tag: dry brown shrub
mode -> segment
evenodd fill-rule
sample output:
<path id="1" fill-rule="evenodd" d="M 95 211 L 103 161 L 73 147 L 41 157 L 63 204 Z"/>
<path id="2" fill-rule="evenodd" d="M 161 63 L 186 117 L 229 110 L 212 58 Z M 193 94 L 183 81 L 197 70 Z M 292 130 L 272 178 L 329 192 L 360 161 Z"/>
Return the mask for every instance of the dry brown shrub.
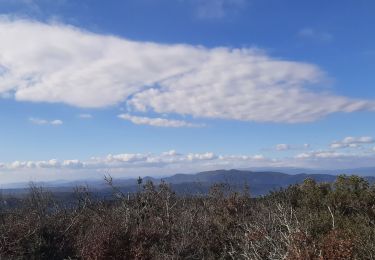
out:
<path id="1" fill-rule="evenodd" d="M 350 234 L 344 231 L 337 230 L 333 230 L 326 235 L 322 240 L 322 246 L 321 244 L 322 252 L 322 259 L 329 260 L 343 260 L 354 259 L 354 244 Z"/>
<path id="2" fill-rule="evenodd" d="M 306 233 L 300 231 L 291 235 L 291 243 L 289 246 L 287 255 L 287 259 L 292 260 L 299 260 L 318 259 L 317 249 L 315 246 L 314 242 L 311 237 L 306 234 Z"/>

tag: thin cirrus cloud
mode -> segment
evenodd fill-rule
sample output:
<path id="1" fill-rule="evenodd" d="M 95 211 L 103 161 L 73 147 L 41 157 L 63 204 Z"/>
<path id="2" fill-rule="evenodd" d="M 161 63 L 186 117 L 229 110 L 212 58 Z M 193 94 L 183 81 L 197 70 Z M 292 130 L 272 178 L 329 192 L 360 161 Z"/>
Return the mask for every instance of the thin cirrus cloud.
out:
<path id="1" fill-rule="evenodd" d="M 148 125 L 158 127 L 172 127 L 176 128 L 185 127 L 202 127 L 205 125 L 201 124 L 197 124 L 191 123 L 181 120 L 174 120 L 162 118 L 155 118 L 145 117 L 135 116 L 128 114 L 121 114 L 117 116 L 122 119 L 127 120 L 135 124 L 140 125 Z"/>
<path id="2" fill-rule="evenodd" d="M 79 113 L 78 118 L 85 119 L 91 119 L 94 117 L 90 114 L 86 114 L 88 113 L 84 114 L 80 114 Z"/>
<path id="3" fill-rule="evenodd" d="M 159 114 L 189 115 L 195 118 L 207 118 L 262 122 L 297 123 L 314 121 L 331 114 L 342 112 L 347 113 L 364 110 L 375 111 L 375 102 L 371 100 L 354 99 L 316 90 L 313 84 L 324 84 L 325 78 L 324 73 L 315 65 L 272 58 L 259 49 L 248 48 L 236 49 L 220 47 L 211 49 L 187 44 L 161 44 L 149 42 L 132 41 L 118 37 L 91 33 L 72 26 L 60 24 L 48 24 L 26 20 L 12 19 L 4 17 L 0 19 L 0 65 L 2 69 L 0 75 L 0 94 L 9 93 L 18 101 L 61 103 L 84 108 L 99 108 L 125 103 L 136 112 L 153 112 Z"/>
<path id="4" fill-rule="evenodd" d="M 298 32 L 298 36 L 305 39 L 314 41 L 322 43 L 330 43 L 334 38 L 332 34 L 331 33 L 319 31 L 315 29 L 311 28 L 303 28 Z"/>
<path id="5" fill-rule="evenodd" d="M 182 0 L 182 2 L 188 2 L 194 5 L 195 13 L 196 16 L 201 19 L 220 19 L 225 17 L 230 14 L 235 13 L 243 9 L 249 4 L 249 0 Z"/>
<path id="6" fill-rule="evenodd" d="M 58 119 L 53 120 L 49 120 L 37 118 L 30 117 L 32 118 L 29 118 L 29 122 L 31 122 L 33 124 L 40 125 L 44 125 L 59 126 L 63 124 L 63 121 Z"/>
<path id="7" fill-rule="evenodd" d="M 291 148 L 291 146 L 287 144 L 279 144 L 275 146 L 275 150 L 279 151 L 283 151 L 290 150 Z"/>
<path id="8" fill-rule="evenodd" d="M 52 1 L 38 0 L 0 0 L 0 4 L 12 7 L 17 7 L 17 13 L 23 14 L 27 14 L 40 15 L 46 12 L 45 7 L 60 7 L 68 4 L 68 0 L 56 0 Z M 48 15 L 51 15 L 50 11 Z"/>

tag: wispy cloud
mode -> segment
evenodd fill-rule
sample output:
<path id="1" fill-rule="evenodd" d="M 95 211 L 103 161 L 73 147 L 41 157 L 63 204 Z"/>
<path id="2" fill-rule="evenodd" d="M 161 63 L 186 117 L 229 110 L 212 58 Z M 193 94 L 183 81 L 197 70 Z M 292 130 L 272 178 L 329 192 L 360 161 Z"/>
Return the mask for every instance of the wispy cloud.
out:
<path id="1" fill-rule="evenodd" d="M 285 151 L 296 150 L 300 150 L 309 149 L 310 147 L 310 145 L 308 144 L 298 145 L 282 144 L 278 144 L 273 148 L 277 151 Z"/>
<path id="2" fill-rule="evenodd" d="M 58 126 L 63 124 L 63 121 L 58 119 L 54 120 L 49 120 L 51 121 L 47 120 L 38 118 L 35 118 L 31 117 L 30 119 L 29 117 L 29 121 L 33 124 L 40 125 L 47 125 Z"/>
<path id="3" fill-rule="evenodd" d="M 202 127 L 205 125 L 190 123 L 185 121 L 179 120 L 174 120 L 162 118 L 155 118 L 145 117 L 135 116 L 128 114 L 121 114 L 117 116 L 122 119 L 130 121 L 135 124 L 142 125 L 147 125 L 159 127 L 172 127 L 176 128 L 185 127 Z"/>
<path id="4" fill-rule="evenodd" d="M 261 50 L 248 48 L 236 49 L 219 47 L 210 49 L 186 44 L 172 45 L 132 41 L 118 37 L 95 34 L 69 26 L 58 24 L 47 24 L 25 20 L 15 20 L 3 18 L 0 21 L 0 35 L 7 35 L 0 40 L 0 66 L 5 67 L 0 84 L 0 93 L 14 93 L 15 100 L 36 102 L 63 103 L 74 106 L 92 108 L 106 107 L 125 102 L 136 112 L 152 111 L 158 114 L 188 115 L 198 118 L 209 118 L 264 122 L 298 123 L 314 121 L 333 113 L 342 112 L 347 113 L 364 110 L 375 111 L 375 101 L 362 99 L 353 99 L 325 92 L 314 91 L 310 89 L 310 84 L 325 84 L 325 73 L 315 65 L 273 58 Z M 26 41 L 34 44 L 25 45 Z"/>
<path id="5" fill-rule="evenodd" d="M 17 8 L 16 14 L 24 14 L 35 15 L 39 16 L 45 14 L 49 16 L 51 16 L 51 7 L 60 7 L 69 3 L 68 2 L 67 0 L 56 0 L 52 1 L 46 0 L 0 0 L 0 4 L 10 6 L 17 7 Z M 47 14 L 46 7 L 50 7 L 48 9 L 49 13 Z"/>
<path id="6" fill-rule="evenodd" d="M 335 151 L 331 150 L 323 151 L 325 150 L 322 150 L 318 151 L 314 151 L 303 153 L 301 153 L 295 156 L 295 158 L 300 159 L 324 159 L 341 158 L 348 155 L 343 153 L 339 153 Z"/>
<path id="7" fill-rule="evenodd" d="M 249 4 L 249 0 L 181 0 L 193 4 L 196 12 L 196 16 L 201 19 L 218 19 L 223 18 L 231 14 L 236 13 L 245 8 Z"/>
<path id="8" fill-rule="evenodd" d="M 311 28 L 303 28 L 298 32 L 298 36 L 305 39 L 321 43 L 328 43 L 332 42 L 334 38 L 332 34 L 331 33 L 319 31 L 315 29 Z"/>
<path id="9" fill-rule="evenodd" d="M 94 117 L 90 114 L 84 113 L 86 114 L 79 114 L 78 117 L 82 119 L 91 119 Z"/>
<path id="10" fill-rule="evenodd" d="M 375 151 L 369 152 L 356 153 L 350 152 L 339 152 L 332 150 L 317 150 L 319 151 L 314 151 L 302 153 L 295 156 L 295 161 L 293 161 L 294 166 L 298 166 L 316 168 L 318 167 L 322 169 L 342 169 L 366 167 L 375 167 L 374 161 L 375 159 Z"/>
<path id="11" fill-rule="evenodd" d="M 375 143 L 375 139 L 371 137 L 367 136 L 362 136 L 364 137 L 347 137 L 340 141 L 335 141 L 329 146 L 333 149 L 344 148 L 358 148 L 365 144 L 371 144 Z"/>
<path id="12" fill-rule="evenodd" d="M 369 145 L 375 143 L 375 139 L 369 136 L 363 136 L 361 137 L 347 137 L 339 141 L 335 141 L 330 144 L 328 149 L 321 149 L 303 152 L 296 155 L 294 157 L 296 165 L 307 167 L 334 168 L 337 169 L 363 167 L 375 167 L 375 147 L 373 148 Z M 342 149 L 344 148 L 362 148 L 360 149 Z"/>

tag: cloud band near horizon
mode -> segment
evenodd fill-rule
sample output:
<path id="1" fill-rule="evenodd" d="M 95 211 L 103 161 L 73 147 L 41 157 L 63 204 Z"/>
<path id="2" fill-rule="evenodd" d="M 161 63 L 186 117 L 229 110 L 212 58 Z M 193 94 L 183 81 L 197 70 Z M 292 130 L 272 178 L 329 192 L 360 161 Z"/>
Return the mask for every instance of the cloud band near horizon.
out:
<path id="1" fill-rule="evenodd" d="M 110 154 L 100 157 L 93 157 L 87 160 L 70 159 L 66 160 L 61 160 L 53 159 L 41 161 L 16 161 L 8 163 L 0 163 L 0 184 L 4 184 L 21 181 L 54 181 L 62 179 L 70 180 L 100 178 L 107 174 L 112 174 L 121 178 L 126 178 L 149 175 L 154 176 L 165 176 L 180 173 L 190 173 L 199 172 L 207 170 L 228 169 L 247 169 L 259 167 L 292 167 L 317 169 L 317 164 L 322 169 L 346 169 L 360 167 L 374 167 L 375 155 L 375 147 L 370 147 L 368 145 L 366 150 L 362 150 L 360 153 L 349 150 L 339 152 L 332 149 L 312 150 L 281 158 L 271 158 L 260 154 L 256 155 L 218 155 L 212 152 L 200 153 L 179 153 L 173 150 L 159 154 L 153 153 L 134 153 Z"/>

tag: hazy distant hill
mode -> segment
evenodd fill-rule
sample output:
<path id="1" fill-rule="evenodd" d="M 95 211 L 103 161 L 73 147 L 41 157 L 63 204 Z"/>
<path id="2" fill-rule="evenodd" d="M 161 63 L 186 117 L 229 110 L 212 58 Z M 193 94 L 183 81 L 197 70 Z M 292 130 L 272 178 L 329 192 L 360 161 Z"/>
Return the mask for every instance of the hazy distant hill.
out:
<path id="1" fill-rule="evenodd" d="M 206 193 L 213 184 L 218 183 L 225 183 L 230 185 L 233 190 L 242 190 L 248 184 L 251 194 L 254 196 L 264 195 L 271 191 L 286 187 L 290 185 L 300 183 L 307 178 L 312 178 L 319 182 L 331 182 L 336 179 L 336 175 L 324 174 L 288 174 L 280 172 L 264 171 L 256 172 L 245 170 L 217 170 L 213 171 L 202 172 L 195 174 L 178 174 L 160 179 L 149 177 L 142 178 L 144 184 L 148 179 L 158 185 L 163 180 L 171 185 L 174 190 L 179 193 Z M 105 193 L 109 192 L 109 186 L 102 180 L 81 180 L 83 181 L 50 183 L 38 183 L 36 184 L 46 187 L 55 192 L 71 192 L 72 188 L 80 185 L 84 185 L 96 191 Z M 138 187 L 136 179 L 114 179 L 114 185 L 125 192 L 133 192 L 137 191 Z M 18 183 L 17 188 L 5 189 L 4 192 L 18 193 L 27 191 L 24 189 L 20 189 L 21 185 Z M 370 176 L 365 178 L 371 183 L 375 182 L 375 177 Z M 22 186 L 26 187 L 27 183 Z"/>
<path id="2" fill-rule="evenodd" d="M 259 172 L 240 170 L 236 170 L 221 170 L 202 172 L 195 174 L 177 174 L 170 177 L 163 178 L 164 181 L 171 184 L 176 191 L 185 193 L 196 192 L 207 192 L 210 186 L 215 183 L 226 183 L 231 185 L 236 190 L 242 190 L 246 184 L 250 187 L 251 194 L 255 196 L 263 195 L 271 191 L 286 187 L 293 184 L 302 183 L 307 178 L 312 178 L 318 182 L 331 182 L 335 180 L 337 176 L 328 174 L 307 174 L 303 173 L 299 174 L 288 174 L 280 172 L 265 171 Z M 159 183 L 161 179 L 156 179 L 149 177 L 145 178 L 151 180 L 155 183 Z M 365 177 L 371 182 L 375 182 L 375 177 Z M 136 180 L 128 180 L 122 184 L 128 184 Z"/>
<path id="3" fill-rule="evenodd" d="M 263 172 L 268 171 L 275 172 L 280 172 L 288 174 L 303 174 L 301 173 L 310 174 L 324 174 L 335 175 L 344 174 L 348 175 L 369 176 L 375 176 L 375 167 L 363 167 L 359 168 L 341 169 L 310 169 L 306 168 L 288 167 L 253 167 L 255 168 L 241 169 L 242 170 L 246 171 Z"/>
<path id="4" fill-rule="evenodd" d="M 249 186 L 251 194 L 255 196 L 263 195 L 271 191 L 286 187 L 292 184 L 300 183 L 307 178 L 312 178 L 319 182 L 331 182 L 335 180 L 336 176 L 323 174 L 300 174 L 292 175 L 279 172 L 257 172 L 237 170 L 218 170 L 214 171 L 202 172 L 194 175 L 184 174 L 179 174 L 163 179 L 168 183 L 176 185 L 181 189 L 184 188 L 183 192 L 188 192 L 188 188 L 196 190 L 200 187 L 206 191 L 213 183 L 226 183 L 231 185 L 235 189 L 240 190 L 244 188 L 245 184 Z"/>

